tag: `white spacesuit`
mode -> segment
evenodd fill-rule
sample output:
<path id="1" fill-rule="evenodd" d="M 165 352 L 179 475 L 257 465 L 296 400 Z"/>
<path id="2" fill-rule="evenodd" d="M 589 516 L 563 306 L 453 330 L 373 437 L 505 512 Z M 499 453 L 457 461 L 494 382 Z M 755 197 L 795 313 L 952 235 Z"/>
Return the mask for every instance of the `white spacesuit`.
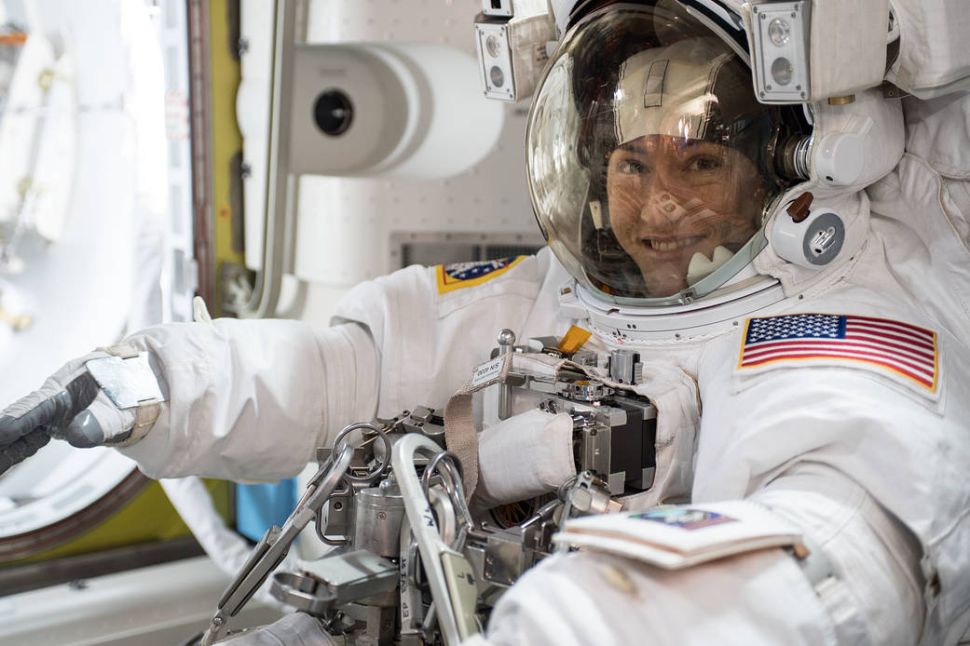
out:
<path id="1" fill-rule="evenodd" d="M 103 391 L 54 401 L 68 383 L 83 394 L 78 368 L 3 413 L 9 447 L 41 431 L 16 424 L 49 407 L 46 426 L 75 443 L 117 442 L 153 478 L 198 474 L 241 480 L 271 480 L 295 474 L 346 424 L 422 405 L 442 407 L 489 354 L 499 329 L 513 329 L 519 339 L 562 335 L 573 325 L 593 331 L 584 351 L 634 350 L 641 365 L 632 387 L 658 408 L 656 474 L 650 490 L 623 500 L 633 510 L 664 502 L 750 499 L 800 528 L 815 557 L 801 561 L 783 550 L 762 550 L 671 572 L 628 559 L 585 551 L 549 557 L 506 592 L 476 644 L 876 644 L 956 644 L 970 626 L 970 357 L 966 316 L 969 312 L 970 155 L 965 145 L 970 127 L 970 96 L 958 94 L 929 101 L 886 99 L 878 89 L 857 92 L 854 102 L 816 103 L 809 124 L 800 109 L 769 107 L 755 102 L 745 56 L 730 28 L 680 2 L 608 5 L 573 16 L 574 24 L 555 54 L 533 104 L 528 143 L 530 183 L 536 214 L 551 247 L 534 257 L 435 268 L 411 267 L 356 288 L 343 301 L 333 328 L 291 321 L 219 321 L 155 327 L 126 339 L 127 346 L 148 351 L 165 400 L 135 412 L 117 410 Z M 842 178 L 821 176 L 819 155 L 795 159 L 810 132 L 817 148 L 828 135 L 850 136 L 865 162 Z M 790 223 L 818 226 L 795 249 L 783 239 L 801 230 Z M 299 631 L 289 624 L 277 636 Z"/>

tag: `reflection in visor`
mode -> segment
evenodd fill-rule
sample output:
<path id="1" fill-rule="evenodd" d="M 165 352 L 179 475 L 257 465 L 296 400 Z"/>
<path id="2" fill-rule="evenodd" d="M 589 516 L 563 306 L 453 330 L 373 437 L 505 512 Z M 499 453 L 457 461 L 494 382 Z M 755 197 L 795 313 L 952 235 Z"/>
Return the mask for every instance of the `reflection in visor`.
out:
<path id="1" fill-rule="evenodd" d="M 664 304 L 704 296 L 723 284 L 763 248 L 764 238 L 759 234 L 764 207 L 790 183 L 776 172 L 771 153 L 782 138 L 796 136 L 802 128 L 800 121 L 783 119 L 784 108 L 762 106 L 754 98 L 749 67 L 732 48 L 676 3 L 666 1 L 663 6 L 622 6 L 591 15 L 570 32 L 557 53 L 534 100 L 528 131 L 529 180 L 536 214 L 554 252 L 575 278 L 615 300 L 644 304 Z"/>

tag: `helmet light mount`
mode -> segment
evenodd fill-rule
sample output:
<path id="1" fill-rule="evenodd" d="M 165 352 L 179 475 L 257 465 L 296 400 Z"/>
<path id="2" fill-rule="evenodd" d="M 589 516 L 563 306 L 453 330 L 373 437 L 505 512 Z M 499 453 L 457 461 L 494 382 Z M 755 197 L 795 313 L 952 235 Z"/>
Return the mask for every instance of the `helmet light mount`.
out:
<path id="1" fill-rule="evenodd" d="M 800 0 L 793 2 L 775 2 L 755 5 L 751 8 L 752 18 L 751 22 L 752 68 L 756 94 L 759 101 L 765 104 L 802 102 L 808 99 L 811 90 L 808 63 L 810 57 L 808 53 L 811 5 L 810 0 Z"/>
<path id="2" fill-rule="evenodd" d="M 546 0 L 482 0 L 482 12 L 475 18 L 476 46 L 485 98 L 512 102 L 531 97 L 548 58 L 549 44 L 555 44 L 556 28 Z"/>
<path id="3" fill-rule="evenodd" d="M 900 37 L 887 0 L 854 0 L 850 2 L 827 0 L 750 0 L 740 5 L 740 17 L 737 7 L 715 0 L 681 0 L 681 4 L 698 12 L 744 25 L 753 80 L 758 101 L 767 104 L 799 104 L 848 97 L 859 91 L 881 85 L 886 77 L 887 46 Z M 482 0 L 482 13 L 475 19 L 476 38 L 485 94 L 489 98 L 514 102 L 529 97 L 535 89 L 548 56 L 548 47 L 592 9 L 600 8 L 605 3 L 589 0 Z"/>

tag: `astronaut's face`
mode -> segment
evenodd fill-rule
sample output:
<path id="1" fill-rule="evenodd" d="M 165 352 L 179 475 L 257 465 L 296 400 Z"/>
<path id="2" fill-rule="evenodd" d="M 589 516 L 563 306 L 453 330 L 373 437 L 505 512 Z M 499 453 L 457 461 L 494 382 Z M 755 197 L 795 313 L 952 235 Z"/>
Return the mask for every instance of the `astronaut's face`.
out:
<path id="1" fill-rule="evenodd" d="M 697 253 L 710 260 L 719 246 L 735 252 L 750 239 L 759 227 L 759 206 L 764 200 L 765 188 L 753 163 L 745 156 L 732 148 L 700 140 L 685 140 L 665 135 L 648 135 L 623 144 L 611 153 L 608 162 L 607 187 L 610 223 L 619 243 L 638 265 L 651 296 L 660 297 L 673 295 L 687 287 L 688 268 Z"/>

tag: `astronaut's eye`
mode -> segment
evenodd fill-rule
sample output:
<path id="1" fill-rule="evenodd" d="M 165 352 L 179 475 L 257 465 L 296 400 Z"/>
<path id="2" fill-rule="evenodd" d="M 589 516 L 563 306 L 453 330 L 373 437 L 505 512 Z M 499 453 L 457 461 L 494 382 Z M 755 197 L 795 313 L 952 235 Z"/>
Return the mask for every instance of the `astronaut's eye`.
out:
<path id="1" fill-rule="evenodd" d="M 620 160 L 617 166 L 617 171 L 623 174 L 634 175 L 644 174 L 648 169 L 645 163 L 639 160 L 630 158 Z"/>
<path id="2" fill-rule="evenodd" d="M 711 155 L 696 155 L 689 159 L 685 167 L 686 170 L 694 172 L 708 172 L 720 169 L 723 165 L 723 161 L 719 157 Z"/>

